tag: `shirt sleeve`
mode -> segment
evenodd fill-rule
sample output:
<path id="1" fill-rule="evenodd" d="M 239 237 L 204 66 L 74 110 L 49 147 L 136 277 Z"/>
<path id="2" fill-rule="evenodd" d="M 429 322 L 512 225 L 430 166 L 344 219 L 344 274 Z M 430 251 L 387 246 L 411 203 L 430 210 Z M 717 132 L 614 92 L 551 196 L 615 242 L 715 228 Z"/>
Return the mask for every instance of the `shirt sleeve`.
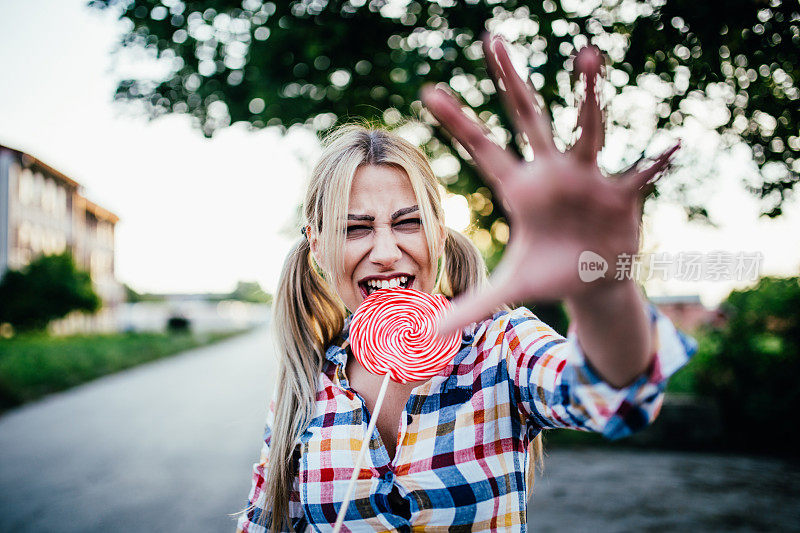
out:
<path id="1" fill-rule="evenodd" d="M 268 413 L 263 438 L 259 461 L 253 464 L 253 475 L 251 488 L 249 493 L 247 507 L 240 517 L 237 523 L 236 533 L 267 533 L 266 525 L 268 516 L 266 509 L 266 478 L 270 460 L 270 446 L 274 416 L 275 401 L 273 398 Z M 290 517 L 295 531 L 305 531 L 305 518 L 300 504 L 299 491 L 299 478 L 295 475 L 293 488 L 290 495 L 289 507 Z M 283 531 L 290 531 L 287 527 Z"/>
<path id="2" fill-rule="evenodd" d="M 610 440 L 622 438 L 642 429 L 655 420 L 661 407 L 668 378 L 687 362 L 697 350 L 696 340 L 676 329 L 672 322 L 649 301 L 648 308 L 656 349 L 650 365 L 639 377 L 626 387 L 616 388 L 603 380 L 582 352 L 574 331 L 568 331 L 566 339 L 539 319 L 524 306 L 507 313 L 508 319 L 504 321 L 503 339 L 505 358 L 520 409 L 535 428 L 564 428 L 601 433 Z"/>

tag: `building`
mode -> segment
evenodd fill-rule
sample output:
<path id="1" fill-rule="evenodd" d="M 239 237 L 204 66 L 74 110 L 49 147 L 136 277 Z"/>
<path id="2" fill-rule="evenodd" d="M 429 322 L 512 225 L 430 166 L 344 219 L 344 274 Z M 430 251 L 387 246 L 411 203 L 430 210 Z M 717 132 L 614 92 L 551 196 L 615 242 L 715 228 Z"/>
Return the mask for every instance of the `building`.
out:
<path id="1" fill-rule="evenodd" d="M 57 254 L 70 249 L 78 266 L 90 273 L 95 290 L 103 302 L 103 309 L 91 318 L 76 313 L 50 325 L 57 332 L 114 330 L 114 310 L 124 299 L 124 290 L 114 276 L 114 237 L 118 216 L 83 197 L 79 183 L 34 157 L 21 151 L 0 145 L 0 279 L 8 269 L 19 269 L 41 254 Z"/>
<path id="2" fill-rule="evenodd" d="M 704 326 L 721 327 L 727 319 L 720 309 L 708 309 L 702 304 L 699 295 L 678 295 L 676 296 L 653 296 L 647 298 L 679 328 L 687 332 L 693 332 Z"/>

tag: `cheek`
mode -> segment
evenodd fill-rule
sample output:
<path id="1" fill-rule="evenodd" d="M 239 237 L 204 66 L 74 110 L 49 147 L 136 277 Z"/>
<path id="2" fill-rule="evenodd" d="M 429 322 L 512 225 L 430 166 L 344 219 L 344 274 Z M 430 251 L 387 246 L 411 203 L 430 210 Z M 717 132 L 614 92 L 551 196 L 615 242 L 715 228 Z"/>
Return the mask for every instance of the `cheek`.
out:
<path id="1" fill-rule="evenodd" d="M 343 259 L 345 271 L 345 275 L 348 277 L 352 277 L 355 269 L 364 257 L 367 251 L 365 245 L 356 242 L 346 243 L 344 244 L 343 255 Z"/>
<path id="2" fill-rule="evenodd" d="M 427 241 L 424 237 L 415 239 L 408 247 L 409 252 L 413 254 L 413 258 L 420 268 L 425 269 L 430 269 L 430 257 L 427 245 Z"/>

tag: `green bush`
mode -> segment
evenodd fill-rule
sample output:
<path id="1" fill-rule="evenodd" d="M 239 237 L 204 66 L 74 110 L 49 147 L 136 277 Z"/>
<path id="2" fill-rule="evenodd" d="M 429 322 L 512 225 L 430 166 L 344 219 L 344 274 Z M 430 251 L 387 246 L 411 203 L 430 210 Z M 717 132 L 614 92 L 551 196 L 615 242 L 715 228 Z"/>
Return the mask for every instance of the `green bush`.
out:
<path id="1" fill-rule="evenodd" d="M 732 292 L 721 307 L 729 319 L 723 327 L 700 332 L 697 336 L 700 345 L 698 352 L 690 363 L 672 378 L 669 391 L 695 392 L 715 399 L 720 409 L 726 443 L 730 449 L 798 454 L 800 439 L 796 418 L 800 405 L 800 278 L 779 278 L 765 277 L 753 289 Z"/>
<path id="2" fill-rule="evenodd" d="M 0 282 L 0 323 L 9 323 L 18 331 L 43 330 L 51 320 L 60 318 L 75 310 L 94 312 L 100 308 L 101 301 L 93 289 L 89 274 L 77 268 L 70 251 L 57 255 L 41 256 L 20 270 L 8 270 Z"/>

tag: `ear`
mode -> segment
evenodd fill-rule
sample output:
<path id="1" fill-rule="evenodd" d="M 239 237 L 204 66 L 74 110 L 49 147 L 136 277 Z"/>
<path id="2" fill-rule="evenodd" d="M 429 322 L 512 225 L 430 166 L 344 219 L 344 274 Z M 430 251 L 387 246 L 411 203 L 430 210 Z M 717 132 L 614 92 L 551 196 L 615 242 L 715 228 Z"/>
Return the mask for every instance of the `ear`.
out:
<path id="1" fill-rule="evenodd" d="M 306 225 L 306 238 L 308 239 L 310 248 L 311 254 L 315 262 L 324 270 L 323 264 L 320 260 L 320 256 L 319 241 L 317 233 L 313 231 L 310 225 Z"/>

